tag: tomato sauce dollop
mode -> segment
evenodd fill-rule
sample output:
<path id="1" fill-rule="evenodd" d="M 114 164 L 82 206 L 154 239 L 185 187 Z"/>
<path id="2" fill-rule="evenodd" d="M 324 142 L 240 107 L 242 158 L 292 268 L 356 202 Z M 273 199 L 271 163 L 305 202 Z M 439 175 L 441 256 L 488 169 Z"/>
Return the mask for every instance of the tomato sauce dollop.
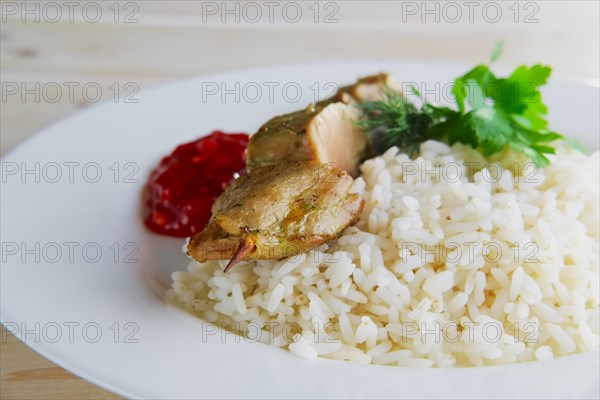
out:
<path id="1" fill-rule="evenodd" d="M 236 173 L 241 174 L 245 172 L 245 151 L 250 137 L 245 133 L 227 133 L 216 131 L 193 142 L 180 145 L 169 155 L 163 158 L 157 168 L 152 172 L 147 183 L 149 213 L 145 219 L 146 226 L 154 232 L 164 235 L 179 237 L 186 237 L 202 230 L 210 219 L 212 205 L 216 199 L 232 182 Z"/>

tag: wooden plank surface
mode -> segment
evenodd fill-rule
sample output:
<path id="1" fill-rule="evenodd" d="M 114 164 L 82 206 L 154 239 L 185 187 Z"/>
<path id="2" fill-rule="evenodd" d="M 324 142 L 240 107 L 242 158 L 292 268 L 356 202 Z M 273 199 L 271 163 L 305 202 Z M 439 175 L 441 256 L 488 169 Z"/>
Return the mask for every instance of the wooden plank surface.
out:
<path id="1" fill-rule="evenodd" d="M 558 74 L 598 79 L 599 74 L 598 1 L 551 1 L 521 2 L 513 9 L 515 2 L 501 2 L 503 17 L 494 23 L 475 12 L 472 23 L 466 16 L 467 10 L 462 7 L 463 19 L 453 23 L 451 10 L 444 11 L 443 3 L 429 2 L 430 15 L 420 8 L 423 2 L 377 1 L 343 1 L 319 3 L 319 22 L 315 23 L 314 2 L 298 2 L 304 14 L 298 22 L 289 22 L 284 15 L 275 13 L 273 22 L 264 16 L 256 23 L 247 22 L 249 15 L 239 15 L 239 23 L 222 14 L 206 7 L 222 2 L 179 1 L 169 2 L 162 1 L 136 2 L 132 10 L 124 1 L 116 24 L 108 8 L 114 2 L 102 2 L 104 17 L 95 24 L 83 19 L 79 5 L 72 21 L 62 18 L 56 22 L 48 22 L 42 14 L 39 22 L 21 14 L 20 2 L 3 1 L 0 29 L 0 77 L 4 91 L 0 109 L 0 152 L 4 153 L 40 129 L 56 120 L 93 105 L 76 92 L 73 100 L 65 96 L 57 101 L 22 99 L 20 95 L 6 95 L 6 85 L 17 84 L 29 88 L 50 83 L 62 85 L 66 82 L 97 83 L 107 94 L 111 85 L 133 82 L 140 88 L 166 80 L 231 69 L 286 63 L 340 59 L 417 59 L 454 61 L 470 64 L 485 61 L 497 40 L 504 39 L 507 48 L 500 63 L 511 67 L 516 64 L 542 62 L 553 66 Z M 0 399 L 114 399 L 118 397 L 64 370 L 33 351 L 3 329 L 0 347 Z M 337 10 L 333 16 L 337 22 L 324 24 L 322 19 L 333 10 Z M 133 11 L 136 22 L 124 23 L 125 13 Z M 244 7 L 242 2 L 229 2 L 232 7 Z M 534 10 L 533 22 L 524 20 Z M 44 2 L 29 2 L 42 7 Z"/>
<path id="2" fill-rule="evenodd" d="M 0 399 L 46 399 L 50 400 L 69 399 L 94 399 L 105 400 L 122 398 L 84 380 L 56 365 L 32 350 L 8 332 L 2 327 L 1 335 L 3 339 L 0 345 Z"/>

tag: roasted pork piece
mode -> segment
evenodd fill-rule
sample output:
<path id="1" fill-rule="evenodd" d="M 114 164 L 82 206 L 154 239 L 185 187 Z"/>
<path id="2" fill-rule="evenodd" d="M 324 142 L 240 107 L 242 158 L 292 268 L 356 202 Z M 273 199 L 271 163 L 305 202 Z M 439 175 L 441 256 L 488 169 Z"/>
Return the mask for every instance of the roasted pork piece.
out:
<path id="1" fill-rule="evenodd" d="M 402 92 L 402 83 L 398 81 L 392 76 L 386 73 L 380 73 L 380 74 L 368 76 L 360 79 L 352 85 L 341 87 L 332 99 L 333 100 L 349 104 L 361 103 L 367 101 L 373 101 L 382 99 L 382 95 L 385 90 L 391 90 L 399 92 Z"/>
<path id="2" fill-rule="evenodd" d="M 353 176 L 358 176 L 358 164 L 367 154 L 369 150 L 368 136 L 354 125 L 359 115 L 358 109 L 340 102 L 311 104 L 307 109 L 273 118 L 261 127 L 251 138 L 247 152 L 247 171 L 252 174 L 254 169 L 276 164 L 299 161 L 315 161 L 319 163 L 333 163 Z"/>
<path id="3" fill-rule="evenodd" d="M 356 220 L 364 204 L 358 194 L 349 193 L 354 179 L 357 175 L 360 162 L 370 155 L 371 148 L 367 135 L 355 126 L 360 111 L 351 104 L 376 98 L 389 83 L 389 77 L 383 74 L 360 79 L 353 85 L 341 88 L 334 97 L 309 106 L 305 109 L 271 119 L 251 137 L 247 153 L 247 174 L 236 180 L 213 204 L 211 220 L 205 229 L 191 238 L 188 247 L 188 254 L 201 263 L 211 259 L 230 260 L 226 270 L 242 260 L 263 259 L 281 259 L 301 253 L 335 237 Z"/>
<path id="4" fill-rule="evenodd" d="M 205 230 L 191 238 L 188 249 L 189 255 L 201 262 L 211 259 L 230 259 L 229 267 L 243 259 L 280 259 L 298 254 L 335 237 L 347 226 L 355 221 L 363 206 L 363 202 L 359 195 L 349 193 L 353 180 L 348 174 L 335 165 L 298 161 L 256 169 L 251 173 L 238 178 L 213 205 L 213 217 Z"/>

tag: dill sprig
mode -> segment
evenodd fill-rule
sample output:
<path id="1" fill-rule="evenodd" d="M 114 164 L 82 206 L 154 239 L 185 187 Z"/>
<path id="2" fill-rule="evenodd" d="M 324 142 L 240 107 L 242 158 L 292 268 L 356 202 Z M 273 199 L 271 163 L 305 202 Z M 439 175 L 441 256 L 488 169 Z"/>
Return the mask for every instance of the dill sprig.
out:
<path id="1" fill-rule="evenodd" d="M 432 118 L 426 113 L 419 111 L 416 106 L 407 100 L 401 93 L 387 89 L 384 92 L 382 100 L 365 102 L 357 105 L 363 112 L 357 124 L 362 130 L 370 134 L 375 140 L 376 147 L 383 147 L 388 148 L 394 146 L 405 149 L 414 150 L 425 140 L 425 133 L 433 122 Z"/>

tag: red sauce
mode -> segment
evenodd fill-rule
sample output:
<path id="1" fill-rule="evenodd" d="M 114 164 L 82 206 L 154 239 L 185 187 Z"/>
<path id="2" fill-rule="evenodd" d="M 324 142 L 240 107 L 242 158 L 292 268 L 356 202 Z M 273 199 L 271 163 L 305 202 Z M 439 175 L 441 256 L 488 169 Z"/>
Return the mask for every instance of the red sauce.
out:
<path id="1" fill-rule="evenodd" d="M 163 158 L 159 165 L 152 173 L 147 183 L 149 213 L 145 219 L 146 226 L 154 232 L 165 235 L 179 237 L 186 237 L 202 230 L 210 220 L 212 204 L 216 199 L 234 179 L 234 173 L 243 173 L 245 169 L 245 152 L 248 142 L 248 135 L 241 133 L 226 134 L 220 131 L 215 131 L 209 135 L 195 141 L 180 145 L 169 155 Z"/>

